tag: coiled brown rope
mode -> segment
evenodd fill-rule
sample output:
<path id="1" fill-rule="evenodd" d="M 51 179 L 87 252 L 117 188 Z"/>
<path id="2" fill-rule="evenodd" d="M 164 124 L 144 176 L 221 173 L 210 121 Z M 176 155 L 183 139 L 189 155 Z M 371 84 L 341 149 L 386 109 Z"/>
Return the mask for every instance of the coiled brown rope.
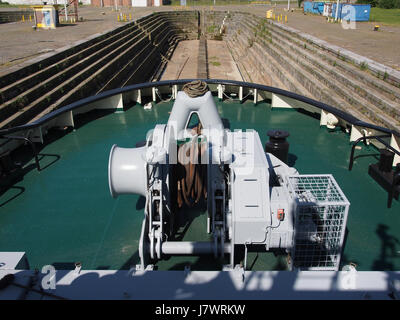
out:
<path id="1" fill-rule="evenodd" d="M 182 89 L 189 97 L 193 98 L 198 97 L 203 95 L 208 91 L 209 91 L 207 83 L 203 81 L 199 80 L 196 80 L 185 84 Z"/>
<path id="2" fill-rule="evenodd" d="M 195 134 L 191 141 L 182 144 L 178 149 L 178 164 L 179 168 L 178 173 L 178 186 L 177 203 L 179 208 L 181 208 L 184 202 L 188 207 L 192 207 L 195 204 L 199 203 L 200 200 L 207 197 L 207 168 L 206 164 L 202 164 L 201 160 L 205 152 L 206 152 L 207 144 L 203 142 L 199 143 L 198 140 L 201 129 L 201 124 L 193 129 Z"/>

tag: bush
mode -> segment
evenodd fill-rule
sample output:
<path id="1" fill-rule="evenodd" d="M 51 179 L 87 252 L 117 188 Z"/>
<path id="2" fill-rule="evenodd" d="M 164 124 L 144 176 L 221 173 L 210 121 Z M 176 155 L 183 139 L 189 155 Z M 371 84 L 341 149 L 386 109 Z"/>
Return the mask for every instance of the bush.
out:
<path id="1" fill-rule="evenodd" d="M 372 8 L 373 7 L 377 7 L 378 5 L 379 0 L 357 0 L 356 3 L 357 4 L 370 4 Z"/>
<path id="2" fill-rule="evenodd" d="M 379 0 L 379 7 L 387 9 L 400 8 L 400 0 Z"/>
<path id="3" fill-rule="evenodd" d="M 400 8 L 400 0 L 357 0 L 356 3 L 359 4 L 371 4 L 371 7 L 377 7 L 387 9 Z"/>

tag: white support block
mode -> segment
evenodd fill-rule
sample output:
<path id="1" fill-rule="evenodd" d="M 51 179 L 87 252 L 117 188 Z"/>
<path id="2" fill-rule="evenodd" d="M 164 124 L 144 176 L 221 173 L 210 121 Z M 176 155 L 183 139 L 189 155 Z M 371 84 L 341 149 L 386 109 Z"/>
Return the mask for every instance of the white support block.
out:
<path id="1" fill-rule="evenodd" d="M 95 107 L 95 109 L 112 109 L 123 110 L 123 101 L 122 94 L 119 94 L 112 96 L 98 101 L 94 103 Z"/>
<path id="2" fill-rule="evenodd" d="M 320 126 L 326 126 L 327 124 L 327 118 L 328 112 L 325 112 L 327 111 L 321 109 L 320 120 Z"/>
<path id="3" fill-rule="evenodd" d="M 156 92 L 157 88 L 153 87 L 152 88 L 152 101 L 155 102 L 156 102 L 157 98 L 156 96 Z"/>
<path id="4" fill-rule="evenodd" d="M 272 94 L 272 97 L 271 108 L 288 108 L 292 109 L 294 107 L 290 104 L 289 104 L 288 100 L 283 97 L 276 94 Z"/>
<path id="5" fill-rule="evenodd" d="M 41 127 L 34 128 L 32 132 L 31 139 L 32 142 L 41 143 L 45 142 L 44 141 L 43 137 L 44 135 L 44 133 L 42 131 L 42 127 L 40 126 Z"/>
<path id="6" fill-rule="evenodd" d="M 140 89 L 136 91 L 135 94 L 135 101 L 140 104 L 142 104 L 142 98 L 141 91 Z"/>
<path id="7" fill-rule="evenodd" d="M 361 127 L 353 125 L 352 126 L 350 137 L 350 142 L 356 141 L 358 139 L 365 136 L 370 136 L 374 133 L 366 128 Z M 370 144 L 370 140 L 367 139 L 366 142 L 368 146 Z"/>
<path id="8" fill-rule="evenodd" d="M 223 95 L 225 87 L 226 86 L 224 86 L 220 84 L 218 86 L 218 98 L 219 100 L 223 100 Z"/>
<path id="9" fill-rule="evenodd" d="M 60 116 L 55 119 L 55 125 L 53 126 L 62 127 L 74 127 L 74 122 L 73 115 L 72 111 L 70 111 L 60 115 Z"/>
<path id="10" fill-rule="evenodd" d="M 243 88 L 241 85 L 239 88 L 239 99 L 241 103 L 243 100 Z"/>
<path id="11" fill-rule="evenodd" d="M 254 98 L 254 102 L 253 100 L 254 104 L 257 104 L 258 100 L 258 90 L 256 89 L 255 88 L 253 94 Z"/>
<path id="12" fill-rule="evenodd" d="M 391 147 L 400 152 L 400 138 L 392 134 L 390 144 Z M 396 166 L 399 162 L 400 164 L 400 156 L 396 154 L 395 154 L 393 162 L 393 166 Z"/>
<path id="13" fill-rule="evenodd" d="M 178 87 L 177 85 L 173 85 L 172 90 L 172 99 L 175 100 L 177 96 L 178 92 Z"/>

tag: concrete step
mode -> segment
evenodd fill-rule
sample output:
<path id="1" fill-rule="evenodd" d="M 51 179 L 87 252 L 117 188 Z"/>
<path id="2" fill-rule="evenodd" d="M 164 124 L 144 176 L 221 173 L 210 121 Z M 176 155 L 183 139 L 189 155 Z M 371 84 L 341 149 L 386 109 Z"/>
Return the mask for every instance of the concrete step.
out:
<path id="1" fill-rule="evenodd" d="M 154 54 L 157 50 L 157 47 L 153 46 L 149 41 L 144 48 L 137 52 L 131 59 L 131 63 L 127 64 L 124 61 L 121 57 L 128 58 L 132 57 L 126 52 L 122 53 L 112 61 L 87 80 L 80 82 L 73 92 L 69 92 L 60 98 L 38 114 L 28 122 L 32 122 L 38 119 L 44 115 L 62 106 L 82 98 L 88 96 L 88 91 L 94 88 L 104 88 L 106 85 L 109 78 L 104 76 L 106 74 L 115 70 L 121 70 L 124 66 L 129 65 L 133 67 L 140 65 L 135 69 L 128 70 L 131 72 L 131 78 L 136 79 L 137 82 L 144 82 L 148 80 L 146 77 L 152 72 L 152 69 L 148 67 L 154 60 Z M 169 28 L 164 28 L 163 32 L 167 33 L 171 31 Z M 103 90 L 95 91 L 92 94 L 98 93 Z M 140 66 L 146 66 L 146 69 L 142 68 Z M 149 39 L 145 35 L 144 39 Z M 119 81 L 122 77 L 118 77 Z M 106 89 L 112 89 L 111 87 Z"/>
<path id="2" fill-rule="evenodd" d="M 362 96 L 349 89 L 349 86 L 344 85 L 339 81 L 327 70 L 322 68 L 316 69 L 314 65 L 292 50 L 292 46 L 280 40 L 277 41 L 277 37 L 272 37 L 275 47 L 277 48 L 294 62 L 300 65 L 318 80 L 336 92 L 355 108 L 363 113 L 367 114 L 369 118 L 373 119 L 378 124 L 390 127 L 397 130 L 400 128 L 400 114 L 396 108 L 388 103 L 386 108 L 381 108 L 376 106 Z"/>
<path id="3" fill-rule="evenodd" d="M 253 54 L 257 57 L 257 61 L 253 62 L 253 66 L 255 65 L 263 69 L 266 73 L 270 75 L 272 81 L 272 85 L 281 88 L 307 96 L 312 97 L 312 95 L 294 78 L 289 74 L 286 73 L 284 74 L 275 59 L 267 53 L 256 44 L 255 46 L 249 49 L 255 53 Z M 239 59 L 243 61 L 244 64 L 247 58 L 253 56 L 247 51 L 249 50 L 248 43 L 245 38 L 239 35 L 243 35 L 247 32 L 251 32 L 248 29 L 247 25 L 244 25 L 241 20 L 235 20 L 235 26 L 239 28 L 236 30 L 242 30 L 244 31 L 239 33 L 229 36 L 232 40 L 232 48 L 242 47 Z M 249 78 L 251 82 L 251 75 L 248 75 Z"/>
<path id="4" fill-rule="evenodd" d="M 277 79 L 284 84 L 284 88 L 288 90 L 311 98 L 315 98 L 313 94 L 303 86 L 303 84 L 290 74 L 286 72 L 281 67 L 278 61 L 266 50 L 259 44 L 253 41 L 252 51 L 256 53 L 258 57 L 258 61 L 257 66 L 264 66 L 270 69 L 270 73 L 274 75 L 273 79 Z M 242 27 L 242 32 L 237 36 L 238 40 L 244 43 L 248 39 L 245 34 L 253 31 L 248 29 L 247 29 L 246 25 L 241 23 L 238 25 Z M 251 55 L 245 53 L 246 57 Z"/>
<path id="5" fill-rule="evenodd" d="M 338 96 L 337 93 L 339 93 L 340 98 L 344 98 L 345 101 L 349 103 L 348 107 L 355 109 L 353 112 L 366 121 L 374 120 L 376 123 L 398 129 L 399 123 L 397 119 L 393 119 L 391 115 L 384 112 L 373 104 L 372 104 L 364 98 L 352 92 L 345 86 L 341 84 L 332 76 L 328 74 L 326 70 L 320 69 L 317 72 L 314 65 L 302 58 L 300 54 L 295 55 L 291 49 L 293 45 L 291 43 L 285 42 L 283 35 L 273 37 L 273 31 L 269 29 L 269 36 L 267 32 L 267 38 L 272 40 L 277 50 L 276 54 L 285 56 L 292 60 L 294 64 L 300 65 L 303 70 L 308 72 L 302 74 L 307 76 L 307 81 L 312 77 L 323 82 L 326 88 L 332 88 L 331 91 L 332 96 Z M 260 25 L 253 20 L 250 21 L 245 19 L 245 23 L 254 33 L 258 31 L 259 33 Z M 386 104 L 388 109 L 393 112 L 396 110 L 390 104 Z M 337 107 L 336 103 L 329 103 L 332 105 Z M 343 104 L 343 100 L 341 100 L 341 104 Z M 368 118 L 365 117 L 366 114 Z"/>
<path id="6" fill-rule="evenodd" d="M 351 105 L 333 90 L 316 80 L 312 74 L 300 65 L 295 62 L 287 56 L 287 52 L 282 52 L 275 47 L 273 40 L 272 43 L 263 39 L 259 39 L 258 41 L 264 51 L 274 58 L 278 66 L 283 70 L 285 70 L 284 77 L 288 73 L 300 83 L 316 99 L 323 102 L 350 113 L 359 118 L 366 121 L 370 121 L 368 117 L 358 110 L 351 107 Z M 243 28 L 247 27 L 247 37 L 254 37 L 254 28 L 248 21 L 244 21 Z M 310 94 L 302 94 L 308 96 Z"/>
<path id="7" fill-rule="evenodd" d="M 292 87 L 297 86 L 291 84 L 291 81 L 289 85 L 285 85 L 281 82 L 280 77 L 274 76 L 273 64 L 275 63 L 271 57 L 267 55 L 260 56 L 259 52 L 253 47 L 250 48 L 246 46 L 246 44 L 241 42 L 241 39 L 233 38 L 227 40 L 232 52 L 235 52 L 235 57 L 235 61 L 241 65 L 243 70 L 241 73 L 245 76 L 245 81 L 275 86 L 284 89 L 288 89 L 288 87 Z M 265 83 L 271 80 L 271 83 Z M 253 68 L 257 65 L 257 69 Z M 261 82 L 256 80 L 261 79 Z M 239 52 L 236 52 L 239 48 Z"/>
<path id="8" fill-rule="evenodd" d="M 341 69 L 336 68 L 337 64 L 336 62 L 330 63 L 326 60 L 322 59 L 319 54 L 315 54 L 314 50 L 307 50 L 307 44 L 304 43 L 303 45 L 294 39 L 291 38 L 277 28 L 271 28 L 270 31 L 274 37 L 275 41 L 281 42 L 287 46 L 289 46 L 291 52 L 295 51 L 300 56 L 306 59 L 316 67 L 321 70 L 329 72 L 330 76 L 345 84 L 348 88 L 352 89 L 353 93 L 367 100 L 370 104 L 379 106 L 386 110 L 389 114 L 399 112 L 400 114 L 400 104 L 395 98 L 393 101 L 393 95 L 388 96 L 377 90 L 376 87 L 361 81 L 356 77 L 350 77 L 348 73 L 344 73 Z"/>
<path id="9" fill-rule="evenodd" d="M 131 79 L 135 77 L 135 71 L 138 65 L 149 57 L 145 55 L 143 58 L 143 53 L 148 47 L 144 48 L 136 55 L 133 58 L 126 62 L 124 66 L 116 73 L 114 75 L 109 81 L 97 91 L 97 94 L 103 91 L 109 90 L 114 88 L 126 86 L 126 85 Z M 155 48 L 159 46 L 163 47 L 159 51 L 162 53 L 167 52 L 168 48 L 163 48 L 166 43 L 168 47 L 171 43 L 169 42 L 170 38 L 175 36 L 174 29 L 168 28 L 163 31 L 163 32 L 158 34 L 153 43 L 149 43 L 149 45 Z M 150 64 L 153 65 L 158 60 L 162 59 L 161 54 L 158 59 Z M 156 42 L 157 46 L 153 44 Z"/>
<path id="10" fill-rule="evenodd" d="M 170 16 L 163 14 L 153 14 L 140 19 L 133 23 L 96 38 L 89 42 L 67 50 L 51 57 L 33 66 L 28 66 L 18 76 L 14 75 L 0 78 L 3 94 L 3 99 L 15 95 L 0 107 L 0 128 L 9 127 L 33 121 L 53 110 L 84 97 L 90 96 L 101 90 L 129 84 L 133 82 L 147 82 L 155 73 L 155 69 L 162 61 L 162 56 L 169 53 L 171 45 L 183 37 L 178 35 L 186 30 L 193 31 L 192 36 L 197 38 L 198 30 L 198 24 L 195 20 L 196 14 L 184 12 Z M 20 88 L 11 95 L 12 86 Z M 110 87 L 110 79 L 119 79 Z M 28 89 L 23 85 L 30 86 Z M 41 83 L 37 83 L 44 79 Z"/>
<path id="11" fill-rule="evenodd" d="M 264 68 L 265 72 L 274 75 L 273 79 L 277 80 L 285 86 L 283 88 L 311 98 L 315 98 L 296 78 L 286 72 L 284 72 L 280 66 L 279 62 L 263 48 L 257 43 L 253 43 L 251 49 L 248 45 L 246 41 L 245 30 L 241 34 L 236 37 L 237 41 L 231 47 L 238 47 L 242 49 L 242 57 L 237 59 L 241 59 L 245 58 L 244 60 L 253 55 L 249 54 L 251 52 L 257 57 L 257 61 L 252 64 Z"/>
<path id="12" fill-rule="evenodd" d="M 79 61 L 65 70 L 63 70 L 45 81 L 42 82 L 36 86 L 26 91 L 4 104 L 0 106 L 0 121 L 11 115 L 15 110 L 27 105 L 26 101 L 34 101 L 39 97 L 43 97 L 48 92 L 69 80 L 85 68 L 92 65 L 97 65 L 102 60 L 117 54 L 125 48 L 139 39 L 144 36 L 142 32 L 135 32 L 136 36 L 132 38 L 128 35 L 107 46 L 87 57 Z"/>
<path id="13" fill-rule="evenodd" d="M 400 104 L 400 88 L 397 87 L 383 80 L 385 74 L 381 74 L 379 79 L 375 74 L 371 74 L 368 70 L 361 70 L 359 66 L 354 65 L 354 63 L 345 60 L 340 56 L 340 52 L 334 53 L 325 49 L 309 40 L 304 39 L 297 34 L 284 30 L 277 25 L 270 23 L 273 28 L 282 30 L 288 39 L 299 46 L 304 46 L 306 43 L 306 47 L 317 56 L 331 64 L 335 64 L 337 68 L 341 70 L 343 74 L 352 79 L 356 79 L 368 86 L 377 90 L 382 94 L 386 95 L 386 99 L 393 100 Z"/>
<path id="14" fill-rule="evenodd" d="M 131 24 L 127 24 L 111 31 L 100 35 L 95 35 L 91 38 L 78 42 L 73 46 L 66 49 L 62 48 L 56 50 L 56 53 L 51 53 L 42 55 L 32 60 L 32 64 L 7 74 L 0 77 L 0 88 L 3 88 L 16 82 L 22 79 L 38 72 L 72 55 L 91 46 L 96 43 L 106 39 L 111 36 L 118 33 L 131 26 Z"/>
<path id="15" fill-rule="evenodd" d="M 105 47 L 109 46 L 122 38 L 126 39 L 127 36 L 133 36 L 139 32 L 137 26 L 132 25 L 119 32 L 103 40 L 95 42 L 94 44 L 75 53 L 63 59 L 62 59 L 51 65 L 16 81 L 4 87 L 0 91 L 0 105 L 8 101 L 35 86 L 43 82 L 57 74 L 61 74 L 62 71 L 67 69 L 73 65 L 78 63 L 82 60 Z"/>

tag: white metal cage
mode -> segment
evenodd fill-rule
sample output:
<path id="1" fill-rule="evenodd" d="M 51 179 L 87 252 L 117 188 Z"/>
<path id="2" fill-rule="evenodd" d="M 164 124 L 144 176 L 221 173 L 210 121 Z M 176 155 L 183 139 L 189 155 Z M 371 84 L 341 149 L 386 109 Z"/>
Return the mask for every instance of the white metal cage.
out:
<path id="1" fill-rule="evenodd" d="M 288 177 L 288 186 L 292 196 L 295 201 L 295 208 L 294 223 L 295 227 L 294 238 L 294 245 L 292 249 L 292 267 L 301 270 L 334 270 L 338 272 L 344 239 L 348 213 L 350 204 L 335 180 L 332 175 L 298 175 Z"/>

